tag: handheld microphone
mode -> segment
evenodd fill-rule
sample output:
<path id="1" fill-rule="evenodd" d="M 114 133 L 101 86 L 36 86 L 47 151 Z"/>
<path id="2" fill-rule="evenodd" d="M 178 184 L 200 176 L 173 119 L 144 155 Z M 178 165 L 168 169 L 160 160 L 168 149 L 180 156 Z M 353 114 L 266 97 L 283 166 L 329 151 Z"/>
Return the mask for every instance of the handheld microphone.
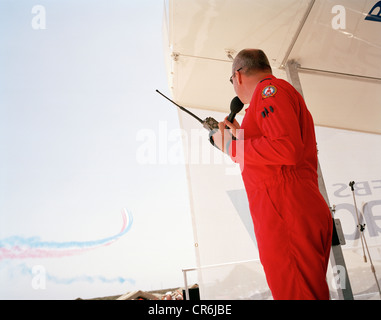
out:
<path id="1" fill-rule="evenodd" d="M 228 121 L 232 123 L 233 123 L 234 120 L 237 113 L 239 113 L 242 109 L 244 105 L 238 97 L 239 96 L 237 96 L 233 98 L 230 105 L 230 109 L 231 111 L 227 118 Z M 226 125 L 225 127 L 228 129 L 228 128 Z"/>

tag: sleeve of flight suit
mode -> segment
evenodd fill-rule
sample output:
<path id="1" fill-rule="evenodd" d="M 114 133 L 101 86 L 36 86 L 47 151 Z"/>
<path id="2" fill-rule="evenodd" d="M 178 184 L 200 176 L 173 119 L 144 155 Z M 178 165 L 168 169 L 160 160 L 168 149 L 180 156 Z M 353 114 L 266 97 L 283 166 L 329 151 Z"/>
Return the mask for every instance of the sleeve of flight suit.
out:
<path id="1" fill-rule="evenodd" d="M 262 91 L 262 95 L 268 87 L 277 93 L 264 98 L 259 97 L 254 105 L 254 110 L 251 109 L 249 121 L 256 121 L 261 132 L 262 136 L 258 137 L 244 138 L 240 140 L 233 140 L 229 147 L 229 154 L 235 162 L 256 165 L 295 165 L 301 157 L 303 150 L 303 144 L 301 134 L 300 126 L 298 118 L 299 108 L 297 97 L 292 99 L 293 95 L 279 90 L 276 85 L 266 86 Z"/>

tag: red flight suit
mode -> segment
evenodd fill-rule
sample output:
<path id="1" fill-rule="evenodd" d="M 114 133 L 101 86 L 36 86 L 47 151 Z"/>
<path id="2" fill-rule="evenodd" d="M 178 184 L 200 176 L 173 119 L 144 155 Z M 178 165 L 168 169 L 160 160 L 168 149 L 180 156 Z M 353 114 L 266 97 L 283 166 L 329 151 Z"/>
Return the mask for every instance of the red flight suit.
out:
<path id="1" fill-rule="evenodd" d="M 249 106 L 246 111 L 237 140 L 233 140 L 227 147 L 229 154 L 235 162 L 240 164 L 243 179 L 249 202 L 261 262 L 263 266 L 268 284 L 274 299 L 329 299 L 329 290 L 326 281 L 326 276 L 332 237 L 332 217 L 329 209 L 319 190 L 317 174 L 317 148 L 313 120 L 302 97 L 291 84 L 272 75 L 268 75 L 257 85 Z"/>

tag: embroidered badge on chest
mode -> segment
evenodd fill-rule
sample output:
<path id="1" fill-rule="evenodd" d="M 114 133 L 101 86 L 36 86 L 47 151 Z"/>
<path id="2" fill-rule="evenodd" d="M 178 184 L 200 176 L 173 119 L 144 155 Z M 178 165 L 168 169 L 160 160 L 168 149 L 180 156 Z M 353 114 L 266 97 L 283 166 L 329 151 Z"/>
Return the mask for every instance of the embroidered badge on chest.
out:
<path id="1" fill-rule="evenodd" d="M 275 86 L 271 85 L 267 86 L 262 90 L 262 96 L 263 98 L 267 98 L 275 95 L 277 91 L 277 88 Z"/>

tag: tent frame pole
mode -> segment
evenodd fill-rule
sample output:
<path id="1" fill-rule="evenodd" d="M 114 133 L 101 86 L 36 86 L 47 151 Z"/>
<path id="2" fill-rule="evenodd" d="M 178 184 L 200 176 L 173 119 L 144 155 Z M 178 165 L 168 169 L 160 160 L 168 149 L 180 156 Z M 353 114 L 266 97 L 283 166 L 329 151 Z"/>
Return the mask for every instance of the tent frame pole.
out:
<path id="1" fill-rule="evenodd" d="M 330 255 L 330 259 L 331 265 L 334 271 L 341 270 L 339 274 L 340 280 L 340 285 L 337 289 L 338 296 L 340 300 L 352 300 L 354 299 L 352 290 L 349 279 L 346 265 L 341 247 L 341 243 L 336 245 L 332 245 Z M 285 66 L 285 70 L 289 81 L 300 94 L 304 97 L 300 80 L 299 75 L 298 68 L 301 66 L 294 60 L 288 60 Z M 318 175 L 319 189 L 327 204 L 331 208 L 320 165 L 318 160 L 318 166 L 317 171 Z M 339 266 L 340 268 L 336 267 Z M 334 226 L 335 229 L 335 223 Z"/>

